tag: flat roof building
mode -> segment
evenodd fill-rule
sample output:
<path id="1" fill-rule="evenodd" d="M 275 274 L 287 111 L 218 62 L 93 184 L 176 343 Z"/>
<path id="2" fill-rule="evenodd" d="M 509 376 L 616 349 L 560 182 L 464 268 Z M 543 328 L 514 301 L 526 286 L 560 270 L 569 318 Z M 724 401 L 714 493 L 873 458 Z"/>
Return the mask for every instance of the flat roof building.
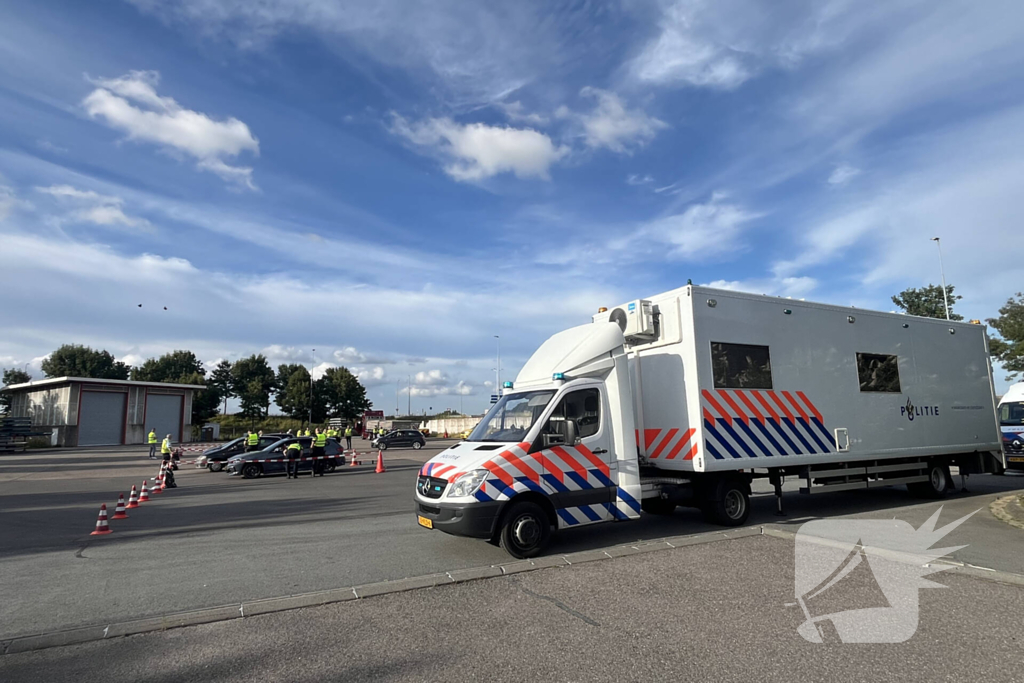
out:
<path id="1" fill-rule="evenodd" d="M 191 442 L 191 417 L 193 395 L 206 386 L 167 383 L 73 377 L 58 377 L 4 387 L 2 391 L 11 395 L 11 417 L 31 417 L 34 431 L 51 431 L 53 445 L 70 446 L 86 446 L 144 444 L 150 429 L 155 429 L 160 441 L 169 433 L 174 442 Z"/>

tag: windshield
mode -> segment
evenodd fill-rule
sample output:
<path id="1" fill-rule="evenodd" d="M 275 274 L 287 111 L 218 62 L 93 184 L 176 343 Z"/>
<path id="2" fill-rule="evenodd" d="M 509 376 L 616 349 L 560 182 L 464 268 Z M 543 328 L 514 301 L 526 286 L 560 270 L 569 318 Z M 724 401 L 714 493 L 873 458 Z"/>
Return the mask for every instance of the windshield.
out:
<path id="1" fill-rule="evenodd" d="M 532 426 L 537 421 L 555 393 L 553 390 L 538 391 L 505 395 L 490 410 L 468 437 L 468 441 L 514 442 L 524 439 Z"/>
<path id="2" fill-rule="evenodd" d="M 999 413 L 1000 424 L 1003 426 L 1019 426 L 1024 425 L 1024 402 L 1015 402 L 1013 403 L 1006 403 L 1000 406 Z"/>

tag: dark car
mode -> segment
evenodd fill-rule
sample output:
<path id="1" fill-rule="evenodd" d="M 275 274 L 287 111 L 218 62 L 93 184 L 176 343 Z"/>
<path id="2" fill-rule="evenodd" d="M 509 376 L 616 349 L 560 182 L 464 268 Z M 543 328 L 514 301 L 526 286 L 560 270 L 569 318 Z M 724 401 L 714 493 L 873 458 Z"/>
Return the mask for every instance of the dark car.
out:
<path id="1" fill-rule="evenodd" d="M 246 437 L 242 436 L 227 443 L 204 451 L 202 455 L 202 463 L 212 472 L 217 472 L 224 468 L 226 461 L 234 456 L 246 452 Z M 261 435 L 257 449 L 261 450 L 275 443 L 289 435 L 281 433 Z"/>
<path id="2" fill-rule="evenodd" d="M 225 469 L 231 475 L 239 474 L 244 478 L 253 478 L 264 475 L 281 474 L 286 472 L 286 447 L 297 440 L 302 446 L 302 457 L 308 458 L 311 453 L 312 437 L 288 437 L 279 440 L 262 450 L 236 455 L 227 462 Z M 329 438 L 326 443 L 325 450 L 324 472 L 329 473 L 346 463 L 343 448 L 335 438 Z M 312 470 L 313 460 L 304 460 L 299 462 L 299 472 L 308 472 Z"/>
<path id="3" fill-rule="evenodd" d="M 404 429 L 400 430 L 395 430 L 375 439 L 372 443 L 373 446 L 382 450 L 398 447 L 411 447 L 418 450 L 423 447 L 426 443 L 425 437 L 419 431 L 412 429 Z"/>

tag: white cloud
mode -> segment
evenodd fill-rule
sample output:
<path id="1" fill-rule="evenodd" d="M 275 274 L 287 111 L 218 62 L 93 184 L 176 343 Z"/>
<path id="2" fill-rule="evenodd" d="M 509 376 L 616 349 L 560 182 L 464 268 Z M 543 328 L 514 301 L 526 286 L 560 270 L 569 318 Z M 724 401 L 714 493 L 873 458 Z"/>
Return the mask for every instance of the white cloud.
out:
<path id="1" fill-rule="evenodd" d="M 594 109 L 585 114 L 573 114 L 565 107 L 560 108 L 556 114 L 561 117 L 574 119 L 581 127 L 584 141 L 587 146 L 593 148 L 606 148 L 619 153 L 627 153 L 650 142 L 667 124 L 637 109 L 628 109 L 619 96 L 611 92 L 591 87 L 584 87 L 580 92 L 581 96 L 598 100 Z"/>
<path id="2" fill-rule="evenodd" d="M 818 283 L 814 278 L 804 276 L 800 277 L 785 277 L 769 279 L 754 279 L 738 281 L 734 280 L 716 280 L 705 284 L 704 286 L 720 289 L 757 294 L 762 294 L 796 298 L 802 298 L 809 294 L 817 288 Z"/>
<path id="3" fill-rule="evenodd" d="M 367 387 L 379 386 L 390 382 L 383 367 L 376 366 L 371 368 L 365 368 L 357 369 L 354 373 L 363 385 Z"/>
<path id="4" fill-rule="evenodd" d="M 566 146 L 556 147 L 548 136 L 534 130 L 486 125 L 482 123 L 460 124 L 447 118 L 435 118 L 411 124 L 398 114 L 393 114 L 390 128 L 391 132 L 404 138 L 415 145 L 449 160 L 443 170 L 458 181 L 478 181 L 509 171 L 518 177 L 548 179 L 550 167 L 570 152 Z"/>
<path id="5" fill-rule="evenodd" d="M 84 108 L 92 118 L 99 119 L 111 127 L 126 133 L 129 139 L 154 143 L 171 152 L 187 154 L 196 160 L 198 168 L 212 172 L 233 185 L 255 190 L 251 168 L 231 166 L 223 159 L 236 157 L 244 151 L 259 155 L 259 143 L 245 123 L 233 117 L 218 121 L 206 114 L 184 108 L 172 98 L 158 95 L 156 89 L 160 76 L 156 71 L 133 71 L 116 79 L 99 79 L 92 82 L 97 86 L 83 101 Z"/>
<path id="6" fill-rule="evenodd" d="M 736 204 L 725 202 L 723 196 L 715 194 L 707 203 L 692 204 L 683 212 L 650 221 L 637 228 L 631 235 L 613 242 L 612 247 L 617 252 L 627 253 L 632 250 L 645 255 L 655 254 L 675 260 L 694 261 L 735 252 L 745 225 L 759 216 Z"/>
<path id="7" fill-rule="evenodd" d="M 4 221 L 17 205 L 19 201 L 13 189 L 6 186 L 0 185 L 0 221 Z"/>
<path id="8" fill-rule="evenodd" d="M 347 346 L 336 350 L 333 353 L 334 358 L 341 364 L 372 364 L 376 365 L 387 364 L 393 364 L 395 361 L 382 355 L 368 355 L 351 346 Z"/>
<path id="9" fill-rule="evenodd" d="M 641 176 L 637 174 L 629 174 L 626 179 L 626 184 L 634 186 L 647 184 L 654 181 L 654 178 L 650 174 Z"/>
<path id="10" fill-rule="evenodd" d="M 433 370 L 417 372 L 414 377 L 414 385 L 420 385 L 433 386 L 447 384 L 448 378 L 440 369 L 433 369 Z"/>
<path id="11" fill-rule="evenodd" d="M 62 220 L 70 220 L 76 222 L 85 222 L 106 227 L 124 227 L 138 229 L 144 231 L 152 231 L 153 227 L 149 221 L 143 218 L 126 214 L 123 209 L 124 200 L 120 197 L 103 195 L 91 190 L 82 190 L 69 185 L 54 185 L 47 187 L 35 187 L 36 191 L 49 195 L 63 202 L 79 207 L 66 214 Z"/>
<path id="12" fill-rule="evenodd" d="M 411 396 L 416 397 L 459 396 L 472 396 L 477 394 L 476 390 L 473 385 L 461 380 L 453 385 L 449 384 L 420 386 L 414 385 L 410 388 L 403 388 L 400 394 L 407 395 L 411 392 Z"/>
<path id="13" fill-rule="evenodd" d="M 548 117 L 542 115 L 537 113 L 527 113 L 524 107 L 520 101 L 505 103 L 498 103 L 496 106 L 503 111 L 510 120 L 516 122 L 524 122 L 536 126 L 542 126 L 547 125 L 549 121 Z"/>
<path id="14" fill-rule="evenodd" d="M 860 174 L 860 170 L 844 163 L 834 168 L 827 181 L 830 185 L 841 186 L 847 183 L 855 177 Z"/>

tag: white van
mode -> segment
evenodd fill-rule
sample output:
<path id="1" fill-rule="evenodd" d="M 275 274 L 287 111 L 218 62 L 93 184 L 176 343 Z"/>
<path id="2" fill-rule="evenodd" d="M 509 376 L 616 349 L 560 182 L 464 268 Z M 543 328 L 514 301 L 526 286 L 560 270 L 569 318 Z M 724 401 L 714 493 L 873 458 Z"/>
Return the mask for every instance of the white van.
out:
<path id="1" fill-rule="evenodd" d="M 999 402 L 998 410 L 1003 448 L 1005 455 L 1007 469 L 1024 470 L 1024 381 L 1012 386 Z"/>
<path id="2" fill-rule="evenodd" d="M 495 540 L 516 558 L 539 554 L 553 530 L 640 517 L 641 511 L 665 515 L 680 505 L 698 506 L 709 519 L 725 525 L 742 525 L 749 512 L 750 482 L 758 476 L 773 482 L 780 508 L 783 476 L 802 477 L 804 493 L 904 484 L 916 494 L 939 497 L 951 486 L 949 465 L 957 465 L 962 473 L 995 472 L 1003 466 L 985 327 L 974 325 L 688 286 L 597 313 L 592 323 L 559 332 L 540 346 L 467 440 L 435 456 L 421 469 L 415 494 L 420 526 Z"/>

